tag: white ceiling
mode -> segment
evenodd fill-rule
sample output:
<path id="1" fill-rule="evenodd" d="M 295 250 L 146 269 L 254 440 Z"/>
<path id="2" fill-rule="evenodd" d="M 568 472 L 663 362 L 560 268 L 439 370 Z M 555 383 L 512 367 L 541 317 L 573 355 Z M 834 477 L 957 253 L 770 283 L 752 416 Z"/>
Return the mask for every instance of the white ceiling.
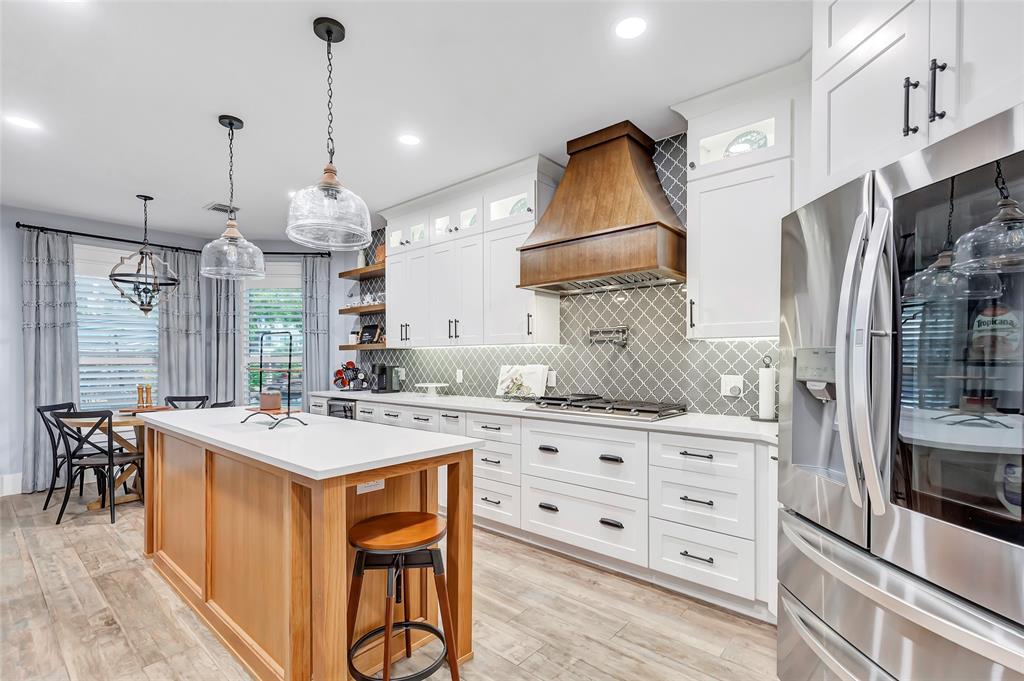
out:
<path id="1" fill-rule="evenodd" d="M 88 2 L 2 2 L 0 43 L 2 112 L 36 119 L 44 128 L 35 132 L 3 125 L 0 140 L 0 199 L 4 204 L 135 225 L 141 216 L 135 193 L 153 193 L 152 226 L 188 234 L 218 234 L 224 216 L 200 209 L 210 201 L 227 202 L 225 130 L 216 123 L 218 113 L 232 113 L 246 121 L 236 138 L 236 195 L 241 229 L 252 238 L 281 238 L 287 213 L 288 191 L 316 181 L 325 160 L 325 45 L 311 33 L 312 18 L 329 14 L 345 23 L 348 35 L 335 52 L 335 130 L 339 175 L 374 211 L 538 152 L 563 162 L 565 140 L 628 118 L 657 139 L 680 131 L 681 121 L 669 105 L 798 59 L 810 45 L 810 1 L 598 2 Z M 647 18 L 648 32 L 631 42 L 613 36 L 617 20 L 634 14 Z M 418 134 L 424 143 L 410 148 L 395 142 L 403 131 Z"/>

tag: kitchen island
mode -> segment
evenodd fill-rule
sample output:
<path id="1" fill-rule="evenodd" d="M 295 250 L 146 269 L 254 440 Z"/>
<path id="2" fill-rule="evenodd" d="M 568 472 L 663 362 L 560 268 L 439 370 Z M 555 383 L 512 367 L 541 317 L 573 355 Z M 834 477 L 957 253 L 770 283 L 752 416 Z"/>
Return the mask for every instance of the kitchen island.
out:
<path id="1" fill-rule="evenodd" d="M 482 442 L 465 437 L 392 428 L 387 426 L 305 414 L 306 427 L 292 420 L 268 431 L 269 417 L 259 417 L 240 423 L 250 413 L 240 407 L 151 413 L 142 416 L 146 424 L 145 496 L 146 500 L 145 552 L 157 569 L 258 679 L 347 679 L 347 602 L 353 553 L 346 535 L 353 524 L 371 516 L 394 511 L 437 511 L 437 467 L 447 465 L 448 525 L 446 565 L 457 651 L 461 662 L 472 657 L 472 450 Z M 375 571 L 366 575 L 355 630 L 355 638 L 384 622 L 384 573 Z M 420 570 L 410 578 L 409 617 L 437 625 L 437 596 L 427 572 Z M 363 673 L 381 668 L 382 648 L 380 640 L 357 657 L 356 665 Z M 432 640 L 424 632 L 414 632 L 414 647 Z M 398 635 L 392 646 L 397 658 L 405 653 Z"/>

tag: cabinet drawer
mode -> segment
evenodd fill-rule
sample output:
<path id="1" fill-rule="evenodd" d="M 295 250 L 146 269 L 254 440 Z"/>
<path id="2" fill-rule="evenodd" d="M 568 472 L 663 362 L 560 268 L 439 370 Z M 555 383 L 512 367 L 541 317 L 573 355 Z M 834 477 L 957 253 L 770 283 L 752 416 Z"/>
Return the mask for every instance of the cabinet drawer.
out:
<path id="1" fill-rule="evenodd" d="M 650 514 L 655 517 L 748 539 L 754 539 L 756 496 L 754 480 L 750 480 L 656 467 L 650 467 Z"/>
<path id="2" fill-rule="evenodd" d="M 474 450 L 474 476 L 479 477 L 517 486 L 520 484 L 520 445 L 497 442 L 486 442 L 483 447 L 479 447 Z"/>
<path id="3" fill-rule="evenodd" d="M 497 415 L 468 413 L 466 431 L 468 436 L 498 442 L 513 443 L 520 444 L 521 432 L 521 420 L 516 417 L 510 417 Z"/>
<path id="4" fill-rule="evenodd" d="M 746 479 L 755 479 L 754 455 L 754 443 L 709 437 L 658 433 L 650 433 L 651 465 L 727 477 Z"/>
<path id="5" fill-rule="evenodd" d="M 439 410 L 439 431 L 443 433 L 457 435 L 466 435 L 466 415 L 462 412 L 447 410 Z"/>
<path id="6" fill-rule="evenodd" d="M 519 487 L 479 477 L 474 477 L 474 495 L 473 506 L 475 515 L 490 520 L 518 528 L 520 527 L 520 491 Z"/>
<path id="7" fill-rule="evenodd" d="M 403 420 L 402 425 L 409 428 L 435 432 L 439 432 L 439 410 L 427 409 L 407 408 L 403 413 Z"/>
<path id="8" fill-rule="evenodd" d="M 382 424 L 400 426 L 406 426 L 407 413 L 403 410 L 389 405 L 381 405 L 377 414 L 377 422 Z"/>
<path id="9" fill-rule="evenodd" d="M 634 564 L 647 567 L 647 500 L 595 490 L 566 483 L 527 476 L 522 476 L 522 529 Z"/>
<path id="10" fill-rule="evenodd" d="M 650 565 L 651 569 L 751 600 L 755 598 L 755 547 L 753 541 L 652 518 L 650 522 Z"/>
<path id="11" fill-rule="evenodd" d="M 531 475 L 642 498 L 647 498 L 648 466 L 647 432 L 621 430 L 613 428 L 527 419 L 523 425 L 523 473 Z"/>
<path id="12" fill-rule="evenodd" d="M 372 422 L 378 422 L 379 405 L 362 402 L 358 402 L 355 411 L 355 419 L 359 421 Z"/>

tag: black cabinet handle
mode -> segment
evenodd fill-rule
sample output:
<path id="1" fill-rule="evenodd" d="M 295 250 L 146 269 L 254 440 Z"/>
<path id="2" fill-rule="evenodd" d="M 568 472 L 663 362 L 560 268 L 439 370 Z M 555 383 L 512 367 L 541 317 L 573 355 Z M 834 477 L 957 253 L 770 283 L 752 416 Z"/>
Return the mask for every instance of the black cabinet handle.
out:
<path id="1" fill-rule="evenodd" d="M 695 328 L 694 315 L 694 311 L 695 299 L 690 298 L 689 303 L 689 328 Z"/>
<path id="2" fill-rule="evenodd" d="M 453 338 L 452 331 L 452 321 L 450 318 L 448 321 L 448 338 L 451 339 Z"/>
<path id="3" fill-rule="evenodd" d="M 480 461 L 494 464 L 501 465 L 501 461 L 492 459 L 486 457 L 482 457 Z"/>
<path id="4" fill-rule="evenodd" d="M 929 71 L 930 69 L 931 86 L 929 95 L 930 101 L 929 121 L 933 122 L 936 120 L 942 119 L 947 115 L 945 110 L 939 112 L 936 110 L 937 102 L 937 73 L 940 71 L 945 71 L 947 67 L 947 63 L 938 64 L 937 60 L 933 58 L 930 62 Z"/>
<path id="5" fill-rule="evenodd" d="M 701 504 L 706 505 L 710 507 L 714 506 L 714 500 L 706 500 L 694 499 L 684 495 L 678 498 L 683 501 Z"/>
<path id="6" fill-rule="evenodd" d="M 617 529 L 624 529 L 624 525 L 620 522 L 612 519 L 606 518 L 601 518 L 599 522 L 603 525 L 616 528 Z"/>
<path id="7" fill-rule="evenodd" d="M 414 415 L 413 420 L 420 422 L 428 422 L 430 421 L 429 417 L 423 417 L 415 416 Z"/>
<path id="8" fill-rule="evenodd" d="M 770 459 L 773 461 L 779 461 L 778 456 L 770 456 Z"/>
<path id="9" fill-rule="evenodd" d="M 383 415 L 387 417 L 396 418 L 400 416 L 400 414 L 396 413 L 384 412 L 384 414 Z"/>
<path id="10" fill-rule="evenodd" d="M 481 501 L 482 501 L 495 505 L 500 505 L 502 501 L 498 500 L 492 500 L 485 496 L 486 497 L 481 497 Z"/>
<path id="11" fill-rule="evenodd" d="M 920 81 L 911 81 L 910 77 L 905 77 L 903 82 L 904 94 L 903 127 L 902 131 L 904 137 L 908 136 L 913 133 L 916 134 L 919 130 L 919 126 L 910 126 L 910 90 L 915 89 L 920 85 Z"/>
<path id="12" fill-rule="evenodd" d="M 539 451 L 550 453 L 558 453 L 559 451 L 557 447 L 548 445 L 540 445 L 538 447 Z"/>
<path id="13" fill-rule="evenodd" d="M 495 426 L 481 425 L 480 428 L 486 430 L 496 431 L 500 431 L 502 429 L 499 427 Z"/>
<path id="14" fill-rule="evenodd" d="M 714 564 L 714 557 L 703 557 L 691 554 L 687 551 L 683 550 L 685 551 L 680 552 L 680 555 L 686 558 L 697 560 L 710 564 Z"/>
<path id="15" fill-rule="evenodd" d="M 538 505 L 541 509 L 554 512 L 558 512 L 559 510 L 557 506 L 553 504 L 543 502 Z"/>
<path id="16" fill-rule="evenodd" d="M 532 317 L 533 317 L 532 313 L 527 313 L 527 335 L 533 335 L 532 324 Z"/>
<path id="17" fill-rule="evenodd" d="M 599 456 L 599 460 L 606 462 L 610 462 L 620 464 L 624 462 L 623 458 L 621 456 L 604 454 Z"/>
<path id="18" fill-rule="evenodd" d="M 361 414 L 372 415 L 374 411 L 370 410 L 360 410 L 360 412 Z"/>
<path id="19" fill-rule="evenodd" d="M 453 419 L 458 419 L 460 415 L 443 413 L 440 415 L 444 418 Z"/>
<path id="20" fill-rule="evenodd" d="M 454 321 L 454 338 L 458 339 L 459 337 L 459 329 L 458 331 L 459 320 L 456 318 Z"/>
<path id="21" fill-rule="evenodd" d="M 686 457 L 697 458 L 701 458 L 709 460 L 714 460 L 714 454 L 701 454 L 691 453 L 686 450 L 679 451 L 679 455 Z"/>

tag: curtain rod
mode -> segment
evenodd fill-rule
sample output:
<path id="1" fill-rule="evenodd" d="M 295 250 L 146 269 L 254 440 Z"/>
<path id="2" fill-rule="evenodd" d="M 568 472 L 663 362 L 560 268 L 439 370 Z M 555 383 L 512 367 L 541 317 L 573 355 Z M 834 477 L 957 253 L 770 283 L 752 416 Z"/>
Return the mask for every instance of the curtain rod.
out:
<path id="1" fill-rule="evenodd" d="M 20 229 L 26 229 L 84 237 L 106 241 L 110 241 L 142 245 L 143 241 L 123 238 L 91 234 L 83 232 L 40 226 L 19 222 L 15 226 Z M 264 251 L 264 256 L 305 256 L 330 257 L 330 252 L 300 252 L 278 251 Z M 150 246 L 161 249 L 195 253 L 201 253 L 200 250 L 185 247 L 164 245 L 150 242 Z"/>

